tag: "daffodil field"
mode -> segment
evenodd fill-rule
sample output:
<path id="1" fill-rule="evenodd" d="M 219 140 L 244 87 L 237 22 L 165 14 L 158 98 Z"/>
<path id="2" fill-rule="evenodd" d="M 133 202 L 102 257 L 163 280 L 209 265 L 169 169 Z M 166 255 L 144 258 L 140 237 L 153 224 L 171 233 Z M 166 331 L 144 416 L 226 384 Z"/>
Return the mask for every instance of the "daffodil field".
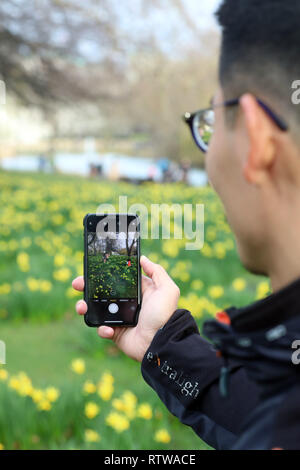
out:
<path id="1" fill-rule="evenodd" d="M 89 261 L 90 295 L 91 298 L 105 298 L 105 296 L 109 296 L 128 297 L 135 297 L 137 288 L 136 286 L 137 270 L 137 256 L 130 257 L 123 255 L 119 255 L 111 256 L 106 262 L 105 269 L 99 270 L 99 266 L 103 266 L 102 255 L 89 255 Z M 130 259 L 131 264 L 129 269 L 126 261 Z"/>
<path id="2" fill-rule="evenodd" d="M 96 330 L 87 328 L 75 312 L 75 302 L 82 297 L 71 288 L 71 280 L 83 272 L 83 229 L 82 220 L 85 214 L 95 212 L 99 204 L 108 203 L 118 207 L 119 196 L 128 196 L 128 204 L 141 203 L 148 207 L 152 204 L 205 204 L 205 244 L 200 251 L 185 250 L 186 239 L 141 239 L 141 252 L 155 262 L 162 264 L 181 289 L 179 306 L 190 310 L 201 328 L 202 322 L 224 308 L 233 305 L 241 306 L 265 296 L 269 291 L 269 284 L 265 279 L 248 274 L 241 265 L 236 252 L 234 239 L 226 221 L 221 204 L 210 188 L 193 188 L 179 184 L 160 185 L 148 183 L 139 186 L 59 175 L 27 174 L 1 171 L 0 242 L 0 339 L 6 343 L 6 364 L 0 367 L 0 449 L 194 449 L 207 448 L 192 431 L 171 415 L 141 376 L 140 365 L 126 357 L 111 342 L 98 338 Z"/>

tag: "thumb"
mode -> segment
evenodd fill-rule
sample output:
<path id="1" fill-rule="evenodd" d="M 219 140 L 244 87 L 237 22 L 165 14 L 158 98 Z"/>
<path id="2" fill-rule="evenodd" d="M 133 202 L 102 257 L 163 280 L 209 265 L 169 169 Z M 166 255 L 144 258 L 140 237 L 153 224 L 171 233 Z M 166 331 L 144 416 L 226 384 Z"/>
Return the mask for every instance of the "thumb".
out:
<path id="1" fill-rule="evenodd" d="M 149 276 L 153 281 L 157 288 L 158 287 L 162 284 L 171 280 L 165 270 L 161 265 L 154 263 L 145 256 L 143 254 L 140 259 L 140 262 L 141 266 L 148 277 Z"/>

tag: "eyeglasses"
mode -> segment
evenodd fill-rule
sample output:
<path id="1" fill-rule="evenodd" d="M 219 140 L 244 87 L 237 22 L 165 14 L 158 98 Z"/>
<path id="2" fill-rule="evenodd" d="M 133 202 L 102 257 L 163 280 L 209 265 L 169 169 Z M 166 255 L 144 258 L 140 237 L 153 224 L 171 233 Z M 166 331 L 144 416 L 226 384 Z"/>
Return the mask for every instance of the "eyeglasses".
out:
<path id="1" fill-rule="evenodd" d="M 191 113 L 186 112 L 183 118 L 184 122 L 189 126 L 196 145 L 205 153 L 207 152 L 213 133 L 215 121 L 215 108 L 220 107 L 231 107 L 239 105 L 240 98 L 229 100 L 221 104 L 216 104 L 208 108 Z M 283 131 L 288 131 L 288 125 L 271 110 L 264 102 L 257 98 L 256 97 L 257 102 L 279 128 Z"/>

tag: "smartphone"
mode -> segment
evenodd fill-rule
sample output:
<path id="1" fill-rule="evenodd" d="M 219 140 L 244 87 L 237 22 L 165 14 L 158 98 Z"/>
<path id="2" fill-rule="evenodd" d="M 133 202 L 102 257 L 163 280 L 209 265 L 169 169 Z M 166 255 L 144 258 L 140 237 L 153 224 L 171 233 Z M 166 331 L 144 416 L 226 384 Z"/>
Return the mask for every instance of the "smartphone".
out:
<path id="1" fill-rule="evenodd" d="M 134 214 L 87 214 L 83 220 L 84 230 L 84 299 L 88 307 L 87 312 L 84 317 L 86 324 L 90 327 L 97 327 L 102 325 L 126 327 L 136 326 L 141 305 L 141 280 L 140 253 L 140 221 L 138 215 Z"/>

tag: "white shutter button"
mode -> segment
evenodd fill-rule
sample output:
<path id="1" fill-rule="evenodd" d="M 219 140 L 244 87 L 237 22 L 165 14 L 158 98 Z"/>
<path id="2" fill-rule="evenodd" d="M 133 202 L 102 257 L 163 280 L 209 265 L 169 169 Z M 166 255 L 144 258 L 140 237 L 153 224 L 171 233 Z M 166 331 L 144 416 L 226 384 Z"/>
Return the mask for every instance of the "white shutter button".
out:
<path id="1" fill-rule="evenodd" d="M 117 313 L 119 309 L 119 306 L 115 303 L 111 303 L 108 307 L 109 312 L 113 314 Z"/>

